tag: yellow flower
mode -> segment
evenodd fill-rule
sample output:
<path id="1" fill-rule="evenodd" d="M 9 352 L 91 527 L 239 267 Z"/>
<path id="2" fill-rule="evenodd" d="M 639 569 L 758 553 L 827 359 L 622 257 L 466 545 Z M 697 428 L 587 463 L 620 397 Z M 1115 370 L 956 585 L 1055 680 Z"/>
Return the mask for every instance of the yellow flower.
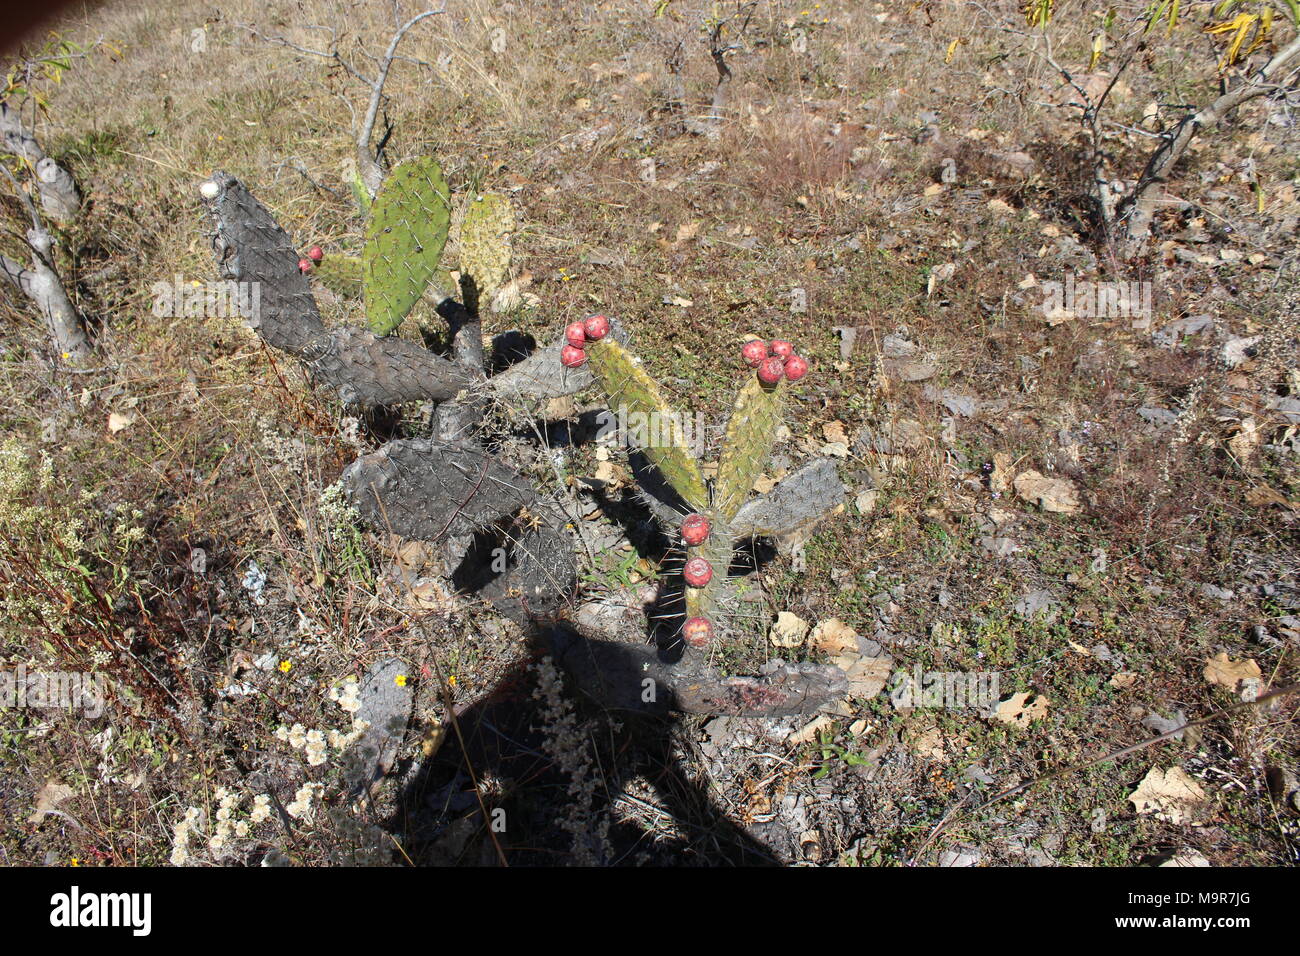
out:
<path id="1" fill-rule="evenodd" d="M 79 867 L 80 863 L 79 858 L 75 857 L 72 857 L 69 862 L 71 867 Z"/>
<path id="2" fill-rule="evenodd" d="M 449 676 L 448 681 L 449 685 L 456 686 L 457 682 L 456 676 L 454 674 Z"/>
<path id="3" fill-rule="evenodd" d="M 394 677 L 395 686 L 402 687 L 407 686 L 407 675 L 403 674 L 399 674 Z"/>
<path id="4" fill-rule="evenodd" d="M 282 661 L 279 665 L 279 670 L 284 673 L 288 673 L 293 666 L 291 661 L 286 659 Z"/>

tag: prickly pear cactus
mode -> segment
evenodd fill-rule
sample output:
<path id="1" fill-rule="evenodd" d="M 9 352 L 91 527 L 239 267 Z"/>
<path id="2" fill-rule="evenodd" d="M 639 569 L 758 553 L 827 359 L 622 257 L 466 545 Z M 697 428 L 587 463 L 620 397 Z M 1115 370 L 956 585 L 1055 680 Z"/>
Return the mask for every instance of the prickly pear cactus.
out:
<path id="1" fill-rule="evenodd" d="M 353 164 L 348 178 L 349 184 L 360 211 L 364 215 L 369 212 L 372 202 L 369 192 Z"/>
<path id="2" fill-rule="evenodd" d="M 713 501 L 714 508 L 728 521 L 732 520 L 746 500 L 773 448 L 782 419 L 785 379 L 773 386 L 764 385 L 756 375 L 750 377 L 739 391 L 726 430 Z"/>
<path id="3" fill-rule="evenodd" d="M 355 298 L 361 294 L 362 285 L 363 263 L 361 257 L 338 254 L 323 257 L 321 261 L 315 264 L 312 273 L 315 278 L 336 294 L 344 298 Z"/>
<path id="4" fill-rule="evenodd" d="M 754 484 L 771 453 L 782 418 L 784 392 L 807 373 L 808 365 L 787 342 L 773 342 L 770 356 L 767 343 L 748 343 L 742 356 L 754 371 L 739 390 L 726 431 L 716 482 L 710 490 L 705 483 L 698 463 L 673 429 L 651 429 L 659 441 L 641 443 L 641 450 L 693 514 L 674 517 L 673 533 L 679 533 L 685 552 L 682 568 L 685 590 L 684 641 L 697 647 L 706 645 L 714 634 L 736 539 L 751 536 L 759 528 L 753 521 L 740 518 Z M 581 331 L 603 317 L 594 317 L 583 324 L 571 324 L 561 361 L 572 369 L 588 364 L 611 409 L 619 408 L 642 421 L 681 422 L 637 361 L 621 344 L 605 339 L 587 341 Z"/>
<path id="5" fill-rule="evenodd" d="M 397 328 L 423 294 L 438 267 L 450 226 L 449 190 L 439 165 L 433 158 L 426 157 L 400 164 L 384 181 L 370 209 L 362 260 L 362 280 L 368 326 L 375 334 L 386 335 Z"/>
<path id="6" fill-rule="evenodd" d="M 363 261 L 360 256 L 332 255 L 324 257 L 312 270 L 314 278 L 340 297 L 346 299 L 361 298 Z M 457 291 L 455 283 L 447 270 L 439 265 L 430 280 L 425 294 L 436 304 L 455 296 Z"/>
<path id="7" fill-rule="evenodd" d="M 622 407 L 639 421 L 670 424 L 680 421 L 660 392 L 657 385 L 644 370 L 637 359 L 615 340 L 605 338 L 587 345 L 586 351 L 591 370 L 611 408 Z M 708 495 L 699 465 L 687 449 L 679 430 L 655 427 L 656 437 L 668 441 L 643 444 L 642 451 L 687 506 L 698 511 L 708 507 Z"/>
<path id="8" fill-rule="evenodd" d="M 678 423 L 653 381 L 621 345 L 626 332 L 601 315 L 565 330 L 565 341 L 542 349 L 497 375 L 488 375 L 478 322 L 464 322 L 464 307 L 439 308 L 451 346 L 450 358 L 426 350 L 413 339 L 377 336 L 351 326 L 329 327 L 322 320 L 309 285 L 312 281 L 366 285 L 369 263 L 337 255 L 311 255 L 307 268 L 287 233 L 239 181 L 218 172 L 202 192 L 214 219 L 213 249 L 223 278 L 262 284 L 262 308 L 254 326 L 266 343 L 299 358 L 316 381 L 336 387 L 344 403 L 367 407 L 438 403 L 438 427 L 431 437 L 394 439 L 350 465 L 342 479 L 361 515 L 378 529 L 437 543 L 457 567 L 452 583 L 523 625 L 537 628 L 584 691 L 620 710 L 660 713 L 662 709 L 757 716 L 811 712 L 844 695 L 848 683 L 842 671 L 826 665 L 791 664 L 751 677 L 725 676 L 699 655 L 669 660 L 638 636 L 587 634 L 569 624 L 562 611 L 579 578 L 569 523 L 581 520 L 566 502 L 532 479 L 527 457 L 495 442 L 482 413 L 483 401 L 528 402 L 573 394 L 599 380 L 615 406 Z M 749 500 L 729 520 L 713 500 L 679 430 L 644 446 L 647 457 L 680 497 L 675 510 L 662 498 L 657 516 L 680 534 L 696 563 L 684 572 L 695 617 L 681 628 L 694 647 L 704 646 L 713 632 L 714 591 L 726 578 L 733 540 L 758 533 L 774 538 L 806 527 L 840 503 L 845 493 L 830 462 L 822 458 L 786 478 L 769 493 Z M 754 439 L 736 438 L 735 443 L 761 458 L 764 447 Z M 488 566 L 476 539 L 499 543 Z M 739 421 L 763 406 L 748 401 L 733 417 Z M 648 700 L 643 691 L 647 678 L 664 691 Z M 683 521 L 682 506 L 703 513 Z M 440 290 L 438 274 L 424 282 Z"/>
<path id="9" fill-rule="evenodd" d="M 462 289 L 466 306 L 472 314 L 478 314 L 481 304 L 488 303 L 506 280 L 510 269 L 515 218 L 513 207 L 509 199 L 502 194 L 486 193 L 472 198 L 467 207 L 460 234 L 460 263 Z"/>

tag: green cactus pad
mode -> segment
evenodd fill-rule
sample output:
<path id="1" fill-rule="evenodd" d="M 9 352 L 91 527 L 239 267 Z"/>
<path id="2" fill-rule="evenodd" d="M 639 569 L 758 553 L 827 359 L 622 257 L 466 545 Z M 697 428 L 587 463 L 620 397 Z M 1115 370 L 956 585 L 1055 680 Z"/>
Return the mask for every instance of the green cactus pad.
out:
<path id="1" fill-rule="evenodd" d="M 472 314 L 478 314 L 480 302 L 487 303 L 500 288 L 509 273 L 512 251 L 512 236 L 515 229 L 515 217 L 513 207 L 509 199 L 503 195 L 489 193 L 477 196 L 468 204 L 460 234 L 460 258 L 461 280 L 465 304 Z"/>
<path id="2" fill-rule="evenodd" d="M 635 415 L 659 441 L 640 443 L 640 449 L 689 508 L 700 511 L 706 507 L 708 496 L 698 463 L 686 448 L 681 435 L 669 428 L 657 426 L 678 420 L 656 385 L 626 349 L 611 337 L 587 345 L 588 366 L 605 395 L 611 411 L 622 407 L 630 418 Z"/>
<path id="3" fill-rule="evenodd" d="M 311 275 L 340 297 L 347 298 L 356 298 L 362 294 L 362 258 L 355 256 L 327 254 L 312 270 Z"/>
<path id="4" fill-rule="evenodd" d="M 765 386 L 752 373 L 745 385 L 739 390 L 726 431 L 714 492 L 713 507 L 728 523 L 736 516 L 761 472 L 775 444 L 777 431 L 782 421 L 783 393 L 787 383 L 783 380 L 775 386 Z"/>
<path id="5" fill-rule="evenodd" d="M 399 165 L 384 181 L 372 204 L 366 230 L 366 243 L 363 253 L 362 280 L 368 326 L 377 335 L 385 335 L 396 329 L 422 295 L 436 270 L 447 239 L 450 222 L 449 191 L 437 160 L 426 157 Z"/>
<path id="6" fill-rule="evenodd" d="M 368 191 L 363 182 L 358 172 L 353 167 L 349 181 L 354 197 L 363 216 L 368 213 L 370 209 L 372 201 Z"/>

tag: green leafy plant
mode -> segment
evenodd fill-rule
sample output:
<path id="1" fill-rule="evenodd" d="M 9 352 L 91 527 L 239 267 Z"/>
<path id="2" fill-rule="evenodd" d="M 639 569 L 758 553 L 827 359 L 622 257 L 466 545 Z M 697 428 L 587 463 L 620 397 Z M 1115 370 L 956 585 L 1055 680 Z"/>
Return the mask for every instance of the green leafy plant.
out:
<path id="1" fill-rule="evenodd" d="M 834 742 L 834 734 L 828 731 L 822 731 L 819 735 L 819 740 L 822 764 L 813 775 L 813 780 L 819 780 L 829 776 L 833 768 L 833 761 L 838 760 L 848 767 L 870 766 L 873 762 L 868 756 L 848 749 Z"/>
<path id="2" fill-rule="evenodd" d="M 60 85 L 64 73 L 73 69 L 73 59 L 86 56 L 97 44 L 81 45 L 52 32 L 42 49 L 9 66 L 0 91 L 0 101 L 6 101 L 12 98 L 29 98 L 43 113 L 48 111 L 48 102 L 42 88 L 47 84 Z M 115 54 L 121 53 L 114 48 L 108 47 Z"/>

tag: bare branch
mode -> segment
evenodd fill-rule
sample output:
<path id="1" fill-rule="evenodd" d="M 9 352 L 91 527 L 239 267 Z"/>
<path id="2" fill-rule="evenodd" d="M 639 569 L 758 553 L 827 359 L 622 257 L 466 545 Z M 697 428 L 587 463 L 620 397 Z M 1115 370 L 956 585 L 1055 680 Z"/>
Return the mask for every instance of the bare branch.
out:
<path id="1" fill-rule="evenodd" d="M 383 171 L 378 162 L 384 144 L 371 151 L 371 142 L 383 98 L 383 91 L 393 63 L 399 59 L 396 52 L 401 41 L 409 30 L 422 21 L 445 12 L 445 8 L 425 10 L 399 26 L 390 41 L 384 55 L 377 62 L 377 73 L 373 78 L 365 75 L 339 53 L 332 37 L 330 48 L 323 50 L 302 46 L 282 36 L 264 35 L 249 24 L 237 24 L 256 37 L 302 54 L 330 60 L 366 86 L 371 93 L 363 120 L 356 130 L 355 152 L 358 173 L 371 198 L 375 195 L 383 178 Z"/>
<path id="2" fill-rule="evenodd" d="M 1146 239 L 1157 202 L 1157 188 L 1168 180 L 1173 169 L 1199 131 L 1212 127 L 1240 105 L 1252 99 L 1284 89 L 1283 79 L 1300 65 L 1300 34 L 1277 53 L 1242 86 L 1221 95 L 1210 104 L 1190 115 L 1164 134 L 1162 143 L 1151 155 L 1135 189 L 1121 206 L 1117 216 L 1124 226 L 1124 238 L 1129 243 L 1138 243 Z"/>
<path id="3" fill-rule="evenodd" d="M 377 191 L 383 176 L 376 157 L 370 151 L 370 142 L 383 95 L 383 90 L 399 44 L 409 30 L 424 19 L 443 13 L 445 8 L 435 10 L 427 10 L 413 17 L 401 26 L 394 35 L 380 64 L 378 76 L 371 84 L 372 94 L 357 138 L 356 149 L 359 173 L 372 198 Z"/>
<path id="4" fill-rule="evenodd" d="M 42 207 L 48 216 L 61 225 L 69 224 L 79 212 L 81 200 L 73 178 L 66 170 L 45 154 L 38 142 L 22 121 L 21 115 L 6 102 L 0 101 L 0 142 L 5 150 L 18 156 L 33 170 Z"/>
<path id="5" fill-rule="evenodd" d="M 54 267 L 52 255 L 53 240 L 44 225 L 33 203 L 6 168 L 0 165 L 2 171 L 31 217 L 32 227 L 26 232 L 26 240 L 31 253 L 32 265 L 29 269 L 6 257 L 0 257 L 0 270 L 37 308 L 44 318 L 61 357 L 78 364 L 89 358 L 92 350 L 80 315 L 73 305 Z"/>

